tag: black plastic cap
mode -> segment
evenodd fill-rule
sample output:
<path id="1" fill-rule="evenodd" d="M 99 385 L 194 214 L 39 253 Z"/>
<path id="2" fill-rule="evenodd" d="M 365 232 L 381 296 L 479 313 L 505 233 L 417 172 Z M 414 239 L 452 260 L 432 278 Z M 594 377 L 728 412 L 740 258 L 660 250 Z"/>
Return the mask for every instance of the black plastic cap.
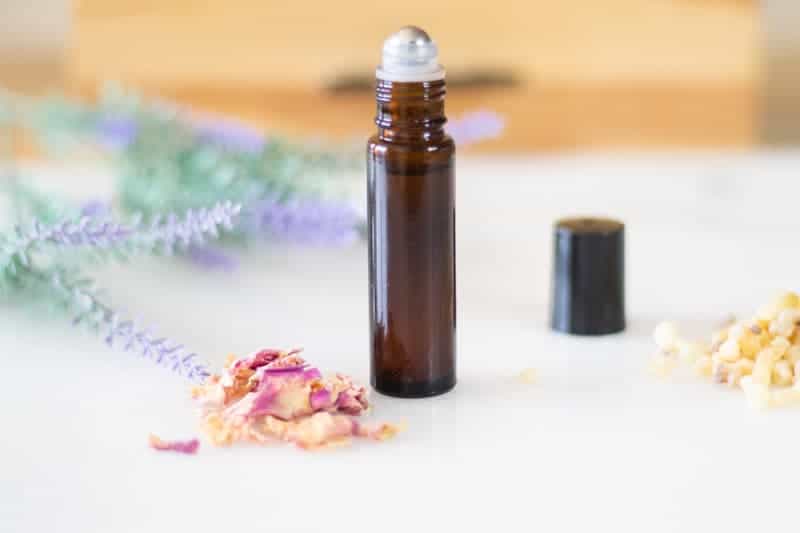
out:
<path id="1" fill-rule="evenodd" d="M 624 250 L 624 224 L 611 219 L 595 218 L 571 218 L 558 221 L 555 226 L 552 298 L 551 305 L 551 326 L 554 330 L 575 335 L 602 335 L 620 332 L 625 329 Z"/>

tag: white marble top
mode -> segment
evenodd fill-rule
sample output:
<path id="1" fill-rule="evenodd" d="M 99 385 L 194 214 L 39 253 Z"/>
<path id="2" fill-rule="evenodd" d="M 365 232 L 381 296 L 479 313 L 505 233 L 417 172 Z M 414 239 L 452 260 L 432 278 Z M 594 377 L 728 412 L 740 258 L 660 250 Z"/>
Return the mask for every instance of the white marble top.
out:
<path id="1" fill-rule="evenodd" d="M 153 452 L 145 443 L 150 432 L 169 439 L 197 436 L 196 421 L 184 381 L 134 355 L 109 351 L 102 342 L 55 319 L 33 319 L 28 312 L 3 308 L 0 329 L 0 422 L 0 532 L 188 532 L 457 531 L 465 526 L 493 531 L 577 531 L 654 532 L 795 530 L 800 411 L 753 412 L 738 392 L 689 380 L 661 383 L 646 373 L 653 324 L 668 317 L 693 332 L 706 332 L 732 313 L 748 314 L 780 288 L 797 288 L 800 281 L 800 154 L 778 154 L 461 158 L 458 170 L 459 383 L 453 393 L 429 400 L 401 400 L 375 396 L 374 420 L 407 421 L 407 431 L 388 443 L 361 442 L 347 449 L 311 454 L 288 447 L 216 449 L 205 443 L 195 457 Z M 272 246 L 246 255 L 242 268 L 233 275 L 203 271 L 185 263 L 142 259 L 127 267 L 106 266 L 97 273 L 116 305 L 151 321 L 164 334 L 191 346 L 219 366 L 227 352 L 242 354 L 262 346 L 305 346 L 307 356 L 324 370 L 338 370 L 368 381 L 366 247 L 362 244 L 346 249 L 306 249 Z M 551 224 L 560 215 L 601 214 L 627 222 L 629 329 L 623 334 L 598 339 L 555 335 L 547 330 Z M 90 174 L 73 173 L 58 185 L 80 195 L 110 189 Z M 536 385 L 521 384 L 514 376 L 531 366 L 540 373 Z"/>

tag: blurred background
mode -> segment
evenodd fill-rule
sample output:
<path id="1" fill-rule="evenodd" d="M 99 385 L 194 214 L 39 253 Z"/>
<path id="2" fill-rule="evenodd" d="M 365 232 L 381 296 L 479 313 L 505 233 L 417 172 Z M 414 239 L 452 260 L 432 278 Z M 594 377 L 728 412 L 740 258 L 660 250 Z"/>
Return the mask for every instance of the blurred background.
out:
<path id="1" fill-rule="evenodd" d="M 475 149 L 490 152 L 556 151 L 613 148 L 748 148 L 764 144 L 785 144 L 800 140 L 800 113 L 792 95 L 800 77 L 800 7 L 795 0 L 567 0 L 499 0 L 489 3 L 477 0 L 378 2 L 343 0 L 336 2 L 295 3 L 258 0 L 210 0 L 200 3 L 189 0 L 1 0 L 0 11 L 0 84 L 29 92 L 58 88 L 83 97 L 93 97 L 102 83 L 111 80 L 199 108 L 235 115 L 247 122 L 294 135 L 325 135 L 333 138 L 358 136 L 369 129 L 373 111 L 371 86 L 382 40 L 401 25 L 412 23 L 426 28 L 438 40 L 449 78 L 451 115 L 478 108 L 489 108 L 507 117 L 505 135 Z"/>

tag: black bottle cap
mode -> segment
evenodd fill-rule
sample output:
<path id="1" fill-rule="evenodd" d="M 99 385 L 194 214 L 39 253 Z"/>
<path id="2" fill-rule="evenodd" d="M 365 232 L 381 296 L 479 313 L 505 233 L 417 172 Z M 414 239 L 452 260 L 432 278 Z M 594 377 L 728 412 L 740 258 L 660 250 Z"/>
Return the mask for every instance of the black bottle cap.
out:
<path id="1" fill-rule="evenodd" d="M 557 221 L 554 230 L 554 254 L 551 311 L 551 327 L 557 331 L 579 335 L 601 335 L 619 332 L 625 329 L 624 282 L 624 224 L 611 219 L 597 218 L 570 218 Z"/>

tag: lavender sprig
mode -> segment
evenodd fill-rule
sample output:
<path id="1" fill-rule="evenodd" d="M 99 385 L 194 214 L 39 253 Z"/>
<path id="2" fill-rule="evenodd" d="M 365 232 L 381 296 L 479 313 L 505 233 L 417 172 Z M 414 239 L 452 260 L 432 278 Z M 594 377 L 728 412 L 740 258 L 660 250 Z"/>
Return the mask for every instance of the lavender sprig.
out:
<path id="1" fill-rule="evenodd" d="M 157 215 L 150 224 L 149 229 L 138 234 L 136 241 L 138 245 L 153 249 L 159 249 L 168 254 L 172 253 L 177 249 L 186 250 L 192 245 L 201 245 L 205 243 L 208 237 L 218 238 L 221 228 L 232 232 L 234 225 L 234 218 L 241 212 L 241 205 L 226 201 L 217 204 L 209 209 L 187 210 L 182 220 L 173 213 L 163 218 Z"/>
<path id="2" fill-rule="evenodd" d="M 170 342 L 168 339 L 155 336 L 148 330 L 140 327 L 133 321 L 123 319 L 120 315 L 101 300 L 100 293 L 95 287 L 92 280 L 70 276 L 63 268 L 57 268 L 48 273 L 29 270 L 29 273 L 52 288 L 63 305 L 77 314 L 73 321 L 75 325 L 83 323 L 93 330 L 103 334 L 105 342 L 111 347 L 121 345 L 125 351 L 135 351 L 159 365 L 168 367 L 176 373 L 184 375 L 191 380 L 201 381 L 210 374 L 207 365 L 199 361 L 197 354 L 189 352 L 182 345 Z"/>
<path id="3" fill-rule="evenodd" d="M 43 249 L 48 244 L 60 247 L 84 247 L 115 252 L 124 257 L 133 251 L 160 251 L 169 255 L 178 250 L 185 250 L 191 245 L 202 245 L 209 237 L 218 238 L 221 229 L 232 230 L 235 218 L 242 208 L 230 202 L 222 202 L 209 209 L 188 210 L 182 218 L 172 213 L 165 218 L 157 217 L 145 228 L 137 217 L 129 226 L 106 220 L 99 220 L 89 216 L 84 216 L 75 221 L 66 220 L 50 225 L 44 225 L 35 220 L 27 231 L 19 226 L 15 230 L 15 236 L 11 238 L 0 235 L 0 269 L 9 269 L 13 272 L 16 258 L 22 265 L 29 266 L 32 254 Z"/>
<path id="4" fill-rule="evenodd" d="M 183 346 L 158 337 L 130 320 L 126 320 L 103 301 L 93 281 L 79 276 L 59 263 L 47 267 L 47 261 L 38 261 L 40 255 L 47 259 L 45 245 L 54 245 L 58 247 L 81 247 L 122 252 L 135 251 L 162 251 L 168 253 L 202 244 L 210 237 L 218 237 L 221 229 L 231 230 L 241 206 L 225 202 L 208 209 L 189 211 L 182 217 L 172 214 L 162 219 L 158 217 L 146 226 L 136 219 L 129 226 L 85 216 L 75 221 L 61 221 L 47 226 L 35 221 L 29 230 L 17 229 L 13 237 L 0 235 L 0 289 L 30 290 L 34 284 L 49 289 L 49 293 L 60 305 L 75 313 L 74 324 L 83 324 L 104 335 L 106 343 L 111 346 L 120 345 L 126 350 L 133 350 L 192 379 L 204 379 L 208 374 L 207 367 L 197 361 L 197 355 L 186 351 Z"/>
<path id="5" fill-rule="evenodd" d="M 17 258 L 22 265 L 26 266 L 31 263 L 31 254 L 40 249 L 46 244 L 51 244 L 62 247 L 71 246 L 85 246 L 105 248 L 117 245 L 128 240 L 133 233 L 132 229 L 109 221 L 99 222 L 89 217 L 82 217 L 76 221 L 65 220 L 48 226 L 44 225 L 37 220 L 32 223 L 30 229 L 25 230 L 20 226 L 15 227 L 15 238 L 11 238 L 0 236 L 0 244 L 2 251 L 0 258 L 0 266 L 7 267 L 13 267 L 13 259 Z"/>
<path id="6" fill-rule="evenodd" d="M 249 206 L 246 213 L 247 217 L 244 229 L 249 232 L 281 240 L 305 244 L 330 245 L 348 244 L 356 240 L 358 236 L 357 228 L 360 218 L 355 209 L 347 203 L 313 198 L 300 199 L 292 198 L 281 201 L 277 196 L 269 196 Z"/>

